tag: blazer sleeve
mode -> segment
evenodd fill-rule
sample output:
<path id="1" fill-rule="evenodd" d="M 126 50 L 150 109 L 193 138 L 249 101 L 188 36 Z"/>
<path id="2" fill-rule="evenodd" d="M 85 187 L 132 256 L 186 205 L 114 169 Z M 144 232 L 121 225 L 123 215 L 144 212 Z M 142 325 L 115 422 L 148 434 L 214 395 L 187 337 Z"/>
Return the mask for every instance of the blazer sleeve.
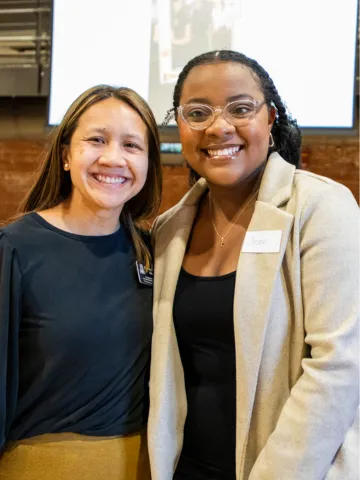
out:
<path id="1" fill-rule="evenodd" d="M 338 184 L 326 184 L 319 195 L 312 194 L 302 211 L 302 219 L 300 225 L 300 260 L 305 340 L 310 352 L 302 361 L 302 374 L 293 388 L 282 410 L 275 429 L 256 461 L 248 480 L 324 480 L 331 469 L 336 455 L 352 426 L 356 416 L 359 402 L 359 322 L 359 209 L 351 193 L 344 187 Z M 351 458 L 351 474 L 348 465 L 344 467 L 342 478 L 357 479 L 358 460 L 356 455 Z"/>
<path id="2" fill-rule="evenodd" d="M 0 231 L 0 453 L 3 449 L 8 435 L 15 410 L 18 392 L 18 345 L 19 329 L 21 314 L 21 274 L 16 251 L 4 233 Z"/>

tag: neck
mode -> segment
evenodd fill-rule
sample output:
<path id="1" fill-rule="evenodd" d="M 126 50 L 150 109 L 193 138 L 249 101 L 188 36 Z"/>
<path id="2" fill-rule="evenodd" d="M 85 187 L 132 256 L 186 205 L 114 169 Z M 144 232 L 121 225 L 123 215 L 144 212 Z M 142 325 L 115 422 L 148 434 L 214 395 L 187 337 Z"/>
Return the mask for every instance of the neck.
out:
<path id="1" fill-rule="evenodd" d="M 56 224 L 60 228 L 71 233 L 82 235 L 98 236 L 111 234 L 118 230 L 120 225 L 119 218 L 122 209 L 111 210 L 105 209 L 93 209 L 82 203 L 81 205 L 73 201 L 71 197 L 59 205 L 48 211 Z"/>
<path id="2" fill-rule="evenodd" d="M 264 169 L 263 165 L 240 183 L 231 188 L 226 188 L 216 185 L 209 185 L 210 195 L 210 200 L 212 204 L 212 208 L 215 215 L 221 211 L 227 220 L 231 221 L 242 207 L 259 188 L 260 186 L 262 176 Z M 249 203 L 253 204 L 253 200 Z"/>

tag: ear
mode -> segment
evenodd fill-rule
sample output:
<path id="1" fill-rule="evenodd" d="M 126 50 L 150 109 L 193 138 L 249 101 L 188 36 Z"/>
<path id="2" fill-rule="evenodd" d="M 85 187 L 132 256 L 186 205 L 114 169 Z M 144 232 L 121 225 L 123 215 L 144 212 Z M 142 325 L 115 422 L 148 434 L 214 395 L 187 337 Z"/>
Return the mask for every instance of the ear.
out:
<path id="1" fill-rule="evenodd" d="M 268 119 L 269 133 L 271 132 L 273 125 L 276 119 L 277 111 L 277 110 L 274 104 L 272 103 L 268 109 Z"/>
<path id="2" fill-rule="evenodd" d="M 61 153 L 61 159 L 63 167 L 63 168 L 65 171 L 69 171 L 70 170 L 69 151 L 68 146 L 64 145 L 62 148 Z"/>

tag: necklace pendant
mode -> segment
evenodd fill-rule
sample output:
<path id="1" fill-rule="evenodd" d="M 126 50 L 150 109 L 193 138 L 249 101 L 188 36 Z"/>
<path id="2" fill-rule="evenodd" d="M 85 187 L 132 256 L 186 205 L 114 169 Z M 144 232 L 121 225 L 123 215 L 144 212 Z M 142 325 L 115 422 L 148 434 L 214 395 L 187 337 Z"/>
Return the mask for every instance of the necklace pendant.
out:
<path id="1" fill-rule="evenodd" d="M 220 244 L 221 248 L 224 246 L 224 240 L 222 237 L 221 240 Z"/>

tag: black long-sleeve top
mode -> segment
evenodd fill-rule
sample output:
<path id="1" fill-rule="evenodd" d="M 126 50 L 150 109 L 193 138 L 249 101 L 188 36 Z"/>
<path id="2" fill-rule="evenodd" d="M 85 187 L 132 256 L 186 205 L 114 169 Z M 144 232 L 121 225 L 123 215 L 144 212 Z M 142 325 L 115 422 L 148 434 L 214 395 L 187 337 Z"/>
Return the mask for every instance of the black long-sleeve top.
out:
<path id="1" fill-rule="evenodd" d="M 45 433 L 70 432 L 99 436 L 124 435 L 141 430 L 146 424 L 148 404 L 148 372 L 152 326 L 151 309 L 152 289 L 138 283 L 132 245 L 123 227 L 112 235 L 98 236 L 74 235 L 55 228 L 35 212 L 0 230 L 0 451 L 8 440 L 17 440 Z"/>

